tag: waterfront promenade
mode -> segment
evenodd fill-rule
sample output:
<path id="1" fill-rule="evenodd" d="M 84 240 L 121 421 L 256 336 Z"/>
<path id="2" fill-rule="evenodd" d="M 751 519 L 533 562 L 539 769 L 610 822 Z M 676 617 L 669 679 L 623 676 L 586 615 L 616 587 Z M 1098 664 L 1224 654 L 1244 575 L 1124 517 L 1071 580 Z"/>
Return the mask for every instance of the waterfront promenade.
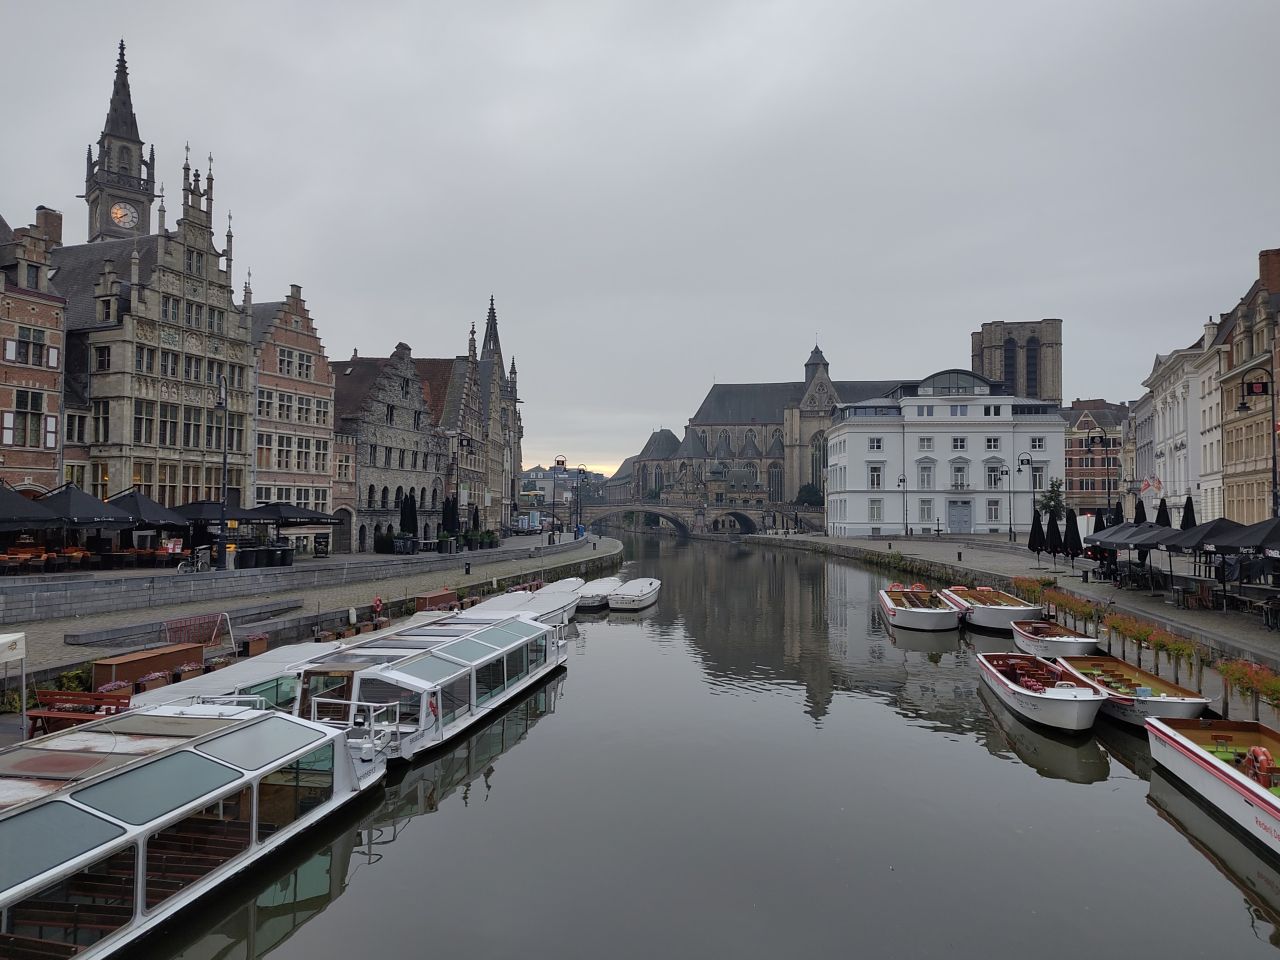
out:
<path id="1" fill-rule="evenodd" d="M 1055 576 L 1062 589 L 1088 600 L 1149 620 L 1175 633 L 1206 644 L 1223 656 L 1243 656 L 1280 670 L 1280 631 L 1267 630 L 1259 616 L 1240 612 L 1182 609 L 1174 606 L 1171 593 L 1153 594 L 1144 590 L 1121 589 L 1108 582 L 1082 581 L 1081 570 L 1093 570 L 1094 562 L 1077 558 L 1074 570 L 1062 560 L 1055 571 L 1048 555 L 1041 554 L 1039 568 L 1034 554 L 1002 537 L 938 538 L 844 538 L 815 535 L 794 536 L 757 536 L 745 538 L 750 542 L 858 559 L 882 566 L 893 560 L 891 554 L 924 561 L 939 568 L 939 573 L 954 571 L 978 579 L 1005 580 L 1017 576 Z M 1165 555 L 1153 552 L 1151 562 L 1165 565 Z"/>

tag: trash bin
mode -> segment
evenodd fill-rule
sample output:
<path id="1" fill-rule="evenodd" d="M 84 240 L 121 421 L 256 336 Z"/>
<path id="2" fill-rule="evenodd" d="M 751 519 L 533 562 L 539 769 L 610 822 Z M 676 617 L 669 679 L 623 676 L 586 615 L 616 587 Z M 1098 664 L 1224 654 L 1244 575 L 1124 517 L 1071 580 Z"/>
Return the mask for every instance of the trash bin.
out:
<path id="1" fill-rule="evenodd" d="M 282 566 L 284 561 L 284 549 L 280 547 L 271 547 L 268 551 L 270 555 L 270 565 L 275 567 Z"/>
<path id="2" fill-rule="evenodd" d="M 294 562 L 294 558 L 295 548 L 291 547 L 281 548 L 281 565 L 286 566 L 292 566 Z"/>
<path id="3" fill-rule="evenodd" d="M 1081 575 L 1082 583 L 1089 583 L 1089 570 L 1086 569 L 1081 571 Z"/>
<path id="4" fill-rule="evenodd" d="M 258 564 L 258 552 L 256 548 L 246 548 L 239 551 L 237 555 L 237 567 L 240 569 L 249 569 L 256 568 Z"/>

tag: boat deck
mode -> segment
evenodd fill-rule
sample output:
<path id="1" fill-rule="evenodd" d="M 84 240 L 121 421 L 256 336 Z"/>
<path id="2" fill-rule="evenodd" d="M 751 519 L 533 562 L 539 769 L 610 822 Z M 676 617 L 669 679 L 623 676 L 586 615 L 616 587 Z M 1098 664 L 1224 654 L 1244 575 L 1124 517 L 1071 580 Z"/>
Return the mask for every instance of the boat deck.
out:
<path id="1" fill-rule="evenodd" d="M 899 590 L 885 590 L 886 595 L 895 606 L 911 609 L 930 609 L 951 610 L 952 608 L 933 592 L 927 591 Z"/>
<path id="2" fill-rule="evenodd" d="M 1261 747 L 1273 757 L 1280 756 L 1280 737 L 1258 724 L 1245 721 L 1238 722 L 1226 720 L 1165 720 L 1162 723 L 1223 763 L 1231 766 L 1241 774 L 1259 783 L 1275 795 L 1280 796 L 1280 769 L 1254 772 L 1249 769 L 1253 764 L 1247 762 L 1252 748 Z"/>
<path id="3" fill-rule="evenodd" d="M 1183 698 L 1202 698 L 1200 694 L 1159 677 L 1153 673 L 1140 669 L 1116 658 L 1076 657 L 1065 657 L 1065 661 L 1089 679 L 1123 696 L 1136 696 L 1138 687 L 1148 687 L 1154 697 L 1165 696 Z"/>
<path id="4" fill-rule="evenodd" d="M 980 606 L 1019 608 L 1029 608 L 1033 605 L 1004 592 L 995 590 L 976 590 L 960 587 L 953 587 L 949 590 L 958 598 Z"/>

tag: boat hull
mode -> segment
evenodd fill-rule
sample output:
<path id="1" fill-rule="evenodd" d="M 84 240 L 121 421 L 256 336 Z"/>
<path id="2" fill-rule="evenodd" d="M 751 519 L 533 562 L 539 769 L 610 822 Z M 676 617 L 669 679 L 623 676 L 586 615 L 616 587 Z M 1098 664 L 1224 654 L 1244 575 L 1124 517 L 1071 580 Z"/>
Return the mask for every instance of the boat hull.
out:
<path id="1" fill-rule="evenodd" d="M 1176 719 L 1194 719 L 1202 714 L 1209 704 L 1208 698 L 1196 697 L 1146 696 L 1142 697 L 1120 694 L 1090 678 L 1070 663 L 1059 661 L 1059 666 L 1081 682 L 1090 686 L 1108 697 L 1102 708 L 1102 713 L 1120 722 L 1142 727 L 1149 717 Z"/>
<path id="2" fill-rule="evenodd" d="M 1054 637 L 1037 636 L 1018 625 L 1023 621 L 1015 621 L 1010 624 L 1016 647 L 1026 653 L 1041 657 L 1050 658 L 1065 656 L 1084 656 L 1095 652 L 1098 646 L 1093 638 L 1064 636 Z"/>
<path id="3" fill-rule="evenodd" d="M 1146 726 L 1153 760 L 1180 780 L 1272 854 L 1280 857 L 1280 799 L 1228 765 L 1218 760 L 1155 718 L 1147 719 Z"/>
<path id="4" fill-rule="evenodd" d="M 1011 683 L 980 655 L 978 659 L 982 678 L 988 687 L 1009 709 L 1024 719 L 1051 728 L 1068 731 L 1082 731 L 1091 728 L 1103 702 L 1103 697 L 1090 687 L 1074 688 L 1089 692 L 1090 696 L 1043 695 L 1033 693 Z"/>
<path id="5" fill-rule="evenodd" d="M 954 631 L 959 627 L 960 612 L 952 607 L 938 608 L 906 608 L 896 606 L 885 590 L 880 590 L 879 595 L 879 602 L 887 624 L 896 629 L 902 629 L 928 631 Z"/>
<path id="6" fill-rule="evenodd" d="M 963 619 L 968 625 L 985 630 L 1009 633 L 1013 631 L 1012 622 L 1023 620 L 1037 620 L 1043 618 L 1043 608 L 1038 605 L 1019 605 L 1015 606 L 982 604 L 980 595 L 975 592 L 962 595 L 944 589 L 939 594 L 960 612 Z"/>
<path id="7" fill-rule="evenodd" d="M 628 581 L 623 587 L 609 595 L 608 600 L 609 610 L 630 611 L 643 609 L 655 603 L 661 587 L 661 582 L 655 579 L 650 579 L 647 584 L 643 586 L 635 581 Z"/>

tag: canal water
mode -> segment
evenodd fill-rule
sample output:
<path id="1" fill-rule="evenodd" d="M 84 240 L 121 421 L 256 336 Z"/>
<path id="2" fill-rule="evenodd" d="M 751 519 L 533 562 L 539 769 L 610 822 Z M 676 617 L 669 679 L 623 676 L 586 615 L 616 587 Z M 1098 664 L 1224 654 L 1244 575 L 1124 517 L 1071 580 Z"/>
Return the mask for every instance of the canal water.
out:
<path id="1" fill-rule="evenodd" d="M 601 958 L 818 956 L 1040 958 L 1143 956 L 1238 958 L 1274 955 L 1280 911 L 1280 872 L 1152 768 L 1143 737 L 1108 724 L 1089 737 L 1059 738 L 1022 724 L 981 690 L 971 637 L 887 634 L 877 615 L 878 574 L 800 553 L 661 539 L 629 540 L 627 573 L 663 579 L 659 604 L 644 613 L 580 621 L 567 671 L 452 751 L 395 775 L 382 793 L 140 946 L 146 958 L 292 958 L 412 956 Z M 979 649 L 1007 647 L 999 640 L 975 638 Z"/>

